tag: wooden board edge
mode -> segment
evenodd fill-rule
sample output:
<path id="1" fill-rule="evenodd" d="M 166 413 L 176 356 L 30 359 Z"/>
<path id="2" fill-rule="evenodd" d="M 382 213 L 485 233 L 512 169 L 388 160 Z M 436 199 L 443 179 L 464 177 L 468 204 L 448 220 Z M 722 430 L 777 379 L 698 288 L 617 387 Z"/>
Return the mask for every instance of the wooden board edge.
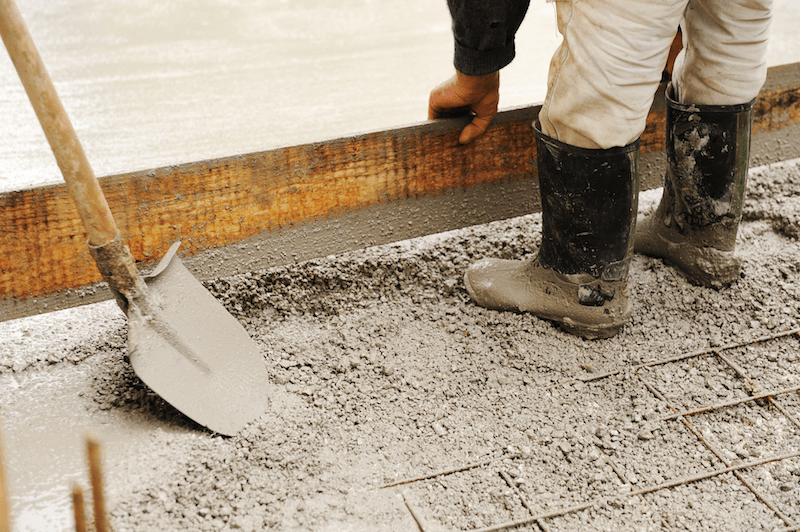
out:
<path id="1" fill-rule="evenodd" d="M 539 105 L 501 111 L 486 138 L 469 147 L 459 147 L 454 140 L 467 118 L 428 122 L 303 145 L 100 178 L 118 222 L 137 259 L 145 266 L 154 262 L 175 239 L 184 241 L 183 259 L 203 279 L 376 245 L 514 216 L 539 209 L 532 136 L 522 145 L 519 140 L 538 114 Z M 82 231 L 64 187 L 57 185 L 0 194 L 0 258 L 0 306 L 0 321 L 103 300 L 108 296 L 83 243 Z M 797 142 L 784 142 L 782 138 L 796 139 L 800 117 L 800 63 L 771 68 L 755 110 L 752 165 L 798 157 Z M 655 102 L 642 141 L 642 191 L 660 186 L 663 169 L 663 85 Z M 241 257 L 253 256 L 252 250 L 272 247 L 276 253 L 263 253 L 259 261 L 237 260 L 238 268 L 211 267 L 221 261 L 212 258 L 242 249 Z M 504 198 L 496 207 L 479 213 L 480 195 Z M 456 200 L 470 197 L 472 217 L 447 216 L 447 210 L 467 212 Z M 414 225 L 409 209 L 426 212 L 429 223 Z M 508 201 L 509 194 L 520 194 L 535 195 L 535 201 Z M 19 284 L 26 276 L 43 281 L 20 291 Z M 391 219 L 391 227 L 405 227 L 402 231 L 385 231 L 386 221 Z M 14 267 L 12 262 L 22 260 L 24 268 Z M 39 267 L 51 255 L 47 268 Z M 287 254 L 293 247 L 302 251 Z"/>

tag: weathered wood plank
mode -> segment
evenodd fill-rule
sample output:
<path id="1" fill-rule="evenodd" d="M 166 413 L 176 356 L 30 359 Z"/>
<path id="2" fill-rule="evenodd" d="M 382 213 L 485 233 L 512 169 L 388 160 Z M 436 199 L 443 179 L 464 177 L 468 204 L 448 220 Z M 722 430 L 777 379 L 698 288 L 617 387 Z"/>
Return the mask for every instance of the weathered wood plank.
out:
<path id="1" fill-rule="evenodd" d="M 196 258 L 194 271 L 201 277 L 298 260 L 504 218 L 539 210 L 535 163 L 535 147 L 530 129 L 540 106 L 502 111 L 485 136 L 467 147 L 457 146 L 457 135 L 465 120 L 440 121 L 315 143 L 104 178 L 99 179 L 117 223 L 135 258 L 145 267 L 160 258 L 173 241 L 182 240 L 181 256 Z M 0 321 L 102 299 L 108 296 L 97 288 L 101 279 L 86 249 L 83 227 L 63 184 L 0 194 Z M 773 68 L 756 107 L 756 132 L 771 131 L 800 123 L 800 64 Z M 202 267 L 214 250 L 227 249 L 279 235 L 283 239 L 282 250 L 263 260 L 245 260 L 238 268 Z M 657 98 L 642 137 L 642 154 L 659 154 L 664 146 L 664 104 Z M 381 223 L 410 206 L 440 205 L 426 208 L 426 222 L 388 230 Z M 324 224 L 337 238 L 297 245 L 303 252 L 291 252 L 293 234 L 298 242 Z M 491 206 L 482 205 L 480 195 L 499 195 Z M 659 186 L 658 181 L 649 180 L 642 188 Z M 441 211 L 442 202 L 446 203 L 453 213 Z M 469 203 L 470 214 L 458 213 Z M 382 220 L 370 219 L 371 212 Z"/>

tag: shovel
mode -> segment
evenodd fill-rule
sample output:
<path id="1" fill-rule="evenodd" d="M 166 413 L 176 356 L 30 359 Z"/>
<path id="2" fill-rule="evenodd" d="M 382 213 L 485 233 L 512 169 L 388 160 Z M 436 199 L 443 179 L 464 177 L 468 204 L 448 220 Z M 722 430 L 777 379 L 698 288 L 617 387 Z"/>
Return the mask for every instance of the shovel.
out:
<path id="1" fill-rule="evenodd" d="M 128 319 L 129 333 L 128 347 L 130 363 L 140 379 L 165 400 L 197 423 L 223 435 L 233 435 L 266 411 L 270 386 L 264 359 L 245 330 L 182 264 L 175 254 L 180 243 L 176 241 L 146 280 L 139 272 L 128 248 L 122 241 L 105 198 L 14 0 L 0 0 L 0 33 L 48 140 L 87 233 L 89 247 L 99 270 Z"/>

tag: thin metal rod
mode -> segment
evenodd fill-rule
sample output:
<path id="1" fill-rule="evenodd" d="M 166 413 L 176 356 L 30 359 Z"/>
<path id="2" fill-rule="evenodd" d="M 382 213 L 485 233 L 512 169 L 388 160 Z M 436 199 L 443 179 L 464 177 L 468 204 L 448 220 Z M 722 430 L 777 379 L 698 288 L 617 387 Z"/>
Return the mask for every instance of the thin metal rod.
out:
<path id="1" fill-rule="evenodd" d="M 604 451 L 600 450 L 605 460 L 622 482 L 631 486 L 631 490 L 633 490 L 633 487 L 630 481 L 616 465 L 609 455 L 607 455 Z M 661 522 L 663 527 L 668 530 L 669 526 L 660 514 L 656 510 L 655 508 L 651 508 Z M 639 495 L 640 500 L 647 506 L 649 506 L 649 503 L 643 495 Z"/>
<path id="2" fill-rule="evenodd" d="M 633 487 L 629 480 L 617 466 L 610 456 L 604 454 L 603 452 L 604 457 L 604 461 L 608 464 L 621 481 L 625 484 L 629 485 L 632 491 Z"/>
<path id="3" fill-rule="evenodd" d="M 500 470 L 499 473 L 506 483 L 518 497 L 522 504 L 528 511 L 528 512 L 532 517 L 535 513 L 528 503 L 526 498 L 510 477 L 505 471 Z M 534 523 L 544 532 L 550 532 L 546 524 L 542 520 L 538 520 Z"/>
<path id="4" fill-rule="evenodd" d="M 780 518 L 788 525 L 792 525 L 792 520 L 782 512 L 762 493 L 753 485 L 737 470 L 732 473 L 760 500 L 766 505 Z M 717 356 L 725 362 L 745 383 L 745 389 L 751 396 L 760 391 L 756 383 L 746 374 L 745 370 L 724 354 L 718 351 Z M 787 412 L 780 407 L 772 396 L 765 398 L 789 419 L 793 424 L 797 425 L 796 420 Z"/>
<path id="5" fill-rule="evenodd" d="M 742 468 L 741 466 L 736 466 L 732 473 L 740 482 L 750 490 L 753 495 L 770 509 L 786 524 L 792 526 L 791 520 L 776 507 L 771 501 L 746 479 L 738 470 Z M 705 438 L 693 426 L 683 414 L 676 417 L 727 467 L 731 467 L 731 462 Z M 655 387 L 651 385 L 637 372 L 636 374 L 639 379 L 648 389 L 668 406 L 672 410 L 677 412 L 677 410 Z M 767 459 L 769 461 L 776 461 L 784 458 L 778 458 L 777 460 Z M 754 399 L 757 397 L 752 397 L 749 399 Z"/>
<path id="6" fill-rule="evenodd" d="M 86 439 L 87 452 L 90 472 L 90 478 L 92 490 L 95 525 L 96 532 L 107 532 L 107 525 L 103 487 L 100 444 L 93 435 L 88 435 Z"/>
<path id="7" fill-rule="evenodd" d="M 637 377 L 650 392 L 676 413 L 660 421 L 679 419 L 715 456 L 726 467 L 691 476 L 684 477 L 654 486 L 619 494 L 615 498 L 619 499 L 637 496 L 643 499 L 645 494 L 686 484 L 725 474 L 731 473 L 764 504 L 789 526 L 784 532 L 800 530 L 800 525 L 796 525 L 761 493 L 741 474 L 741 470 L 757 467 L 769 463 L 794 458 L 800 456 L 800 452 L 789 453 L 734 465 L 713 445 L 687 420 L 686 416 L 766 398 L 794 424 L 800 427 L 797 420 L 790 416 L 771 396 L 800 391 L 800 386 L 766 392 L 728 403 L 722 403 L 694 411 L 679 412 L 662 393 L 639 374 L 637 370 L 645 368 L 704 355 L 714 354 L 718 356 L 755 390 L 755 385 L 747 376 L 742 368 L 720 353 L 727 350 L 784 337 L 794 334 L 800 339 L 800 328 L 740 343 L 645 363 L 621 370 L 587 378 L 577 378 L 554 384 L 553 387 L 572 382 L 587 382 L 613 376 L 629 369 L 633 370 Z M 537 515 L 533 515 L 529 518 L 511 521 L 474 530 L 470 532 L 493 532 L 534 523 L 545 531 L 543 520 L 584 510 L 605 502 L 610 499 L 606 497 L 583 504 Z M 427 476 L 404 480 L 383 486 L 379 489 L 428 479 L 439 476 L 483 466 L 505 458 L 515 458 L 519 455 L 511 455 L 437 472 Z M 505 472 L 499 471 L 500 475 L 516 493 L 529 513 L 533 513 L 526 500 Z M 603 453 L 606 461 L 622 481 L 629 484 L 619 468 Z"/>
<path id="8" fill-rule="evenodd" d="M 584 510 L 594 506 L 603 501 L 597 500 L 588 503 L 540 514 L 527 518 L 503 523 L 483 528 L 471 530 L 470 532 L 494 532 L 527 524 L 538 522 L 540 520 L 556 517 Z"/>
<path id="9" fill-rule="evenodd" d="M 773 406 L 793 424 L 800 430 L 800 421 L 795 418 L 792 414 L 784 409 L 777 401 L 774 397 L 769 397 L 768 399 Z"/>
<path id="10" fill-rule="evenodd" d="M 678 411 L 676 409 L 674 414 L 660 418 L 659 421 L 664 421 L 673 420 L 682 417 L 703 413 L 728 407 L 734 406 L 761 399 L 769 398 L 771 396 L 778 395 L 800 391 L 800 385 L 793 387 L 776 390 L 772 390 L 737 400 L 709 405 L 692 410 Z"/>
<path id="11" fill-rule="evenodd" d="M 587 377 L 578 377 L 569 380 L 577 380 L 585 383 L 613 376 L 627 370 L 637 371 L 640 369 L 669 363 L 705 355 L 714 354 L 729 350 L 784 337 L 794 334 L 800 336 L 800 328 L 796 328 L 791 330 L 781 332 L 745 341 L 738 343 L 716 348 L 711 348 L 704 350 L 643 363 L 634 366 Z M 555 386 L 563 383 L 557 383 Z"/>
<path id="12" fill-rule="evenodd" d="M 730 466 L 720 469 L 716 469 L 702 473 L 673 480 L 627 493 L 622 496 L 626 497 L 647 494 L 653 492 L 699 481 L 729 473 L 734 473 L 741 470 L 760 466 L 769 463 L 794 458 L 800 456 L 800 452 L 796 452 L 771 457 Z"/>
<path id="13" fill-rule="evenodd" d="M 757 386 L 755 382 L 750 379 L 742 368 L 736 363 L 722 352 L 719 352 L 715 354 L 726 364 L 742 379 L 743 379 L 750 388 L 749 393 L 757 393 L 761 391 Z"/>
<path id="14" fill-rule="evenodd" d="M 542 519 L 557 517 L 584 510 L 593 506 L 600 505 L 609 500 L 628 498 L 691 483 L 729 473 L 736 474 L 739 470 L 757 467 L 764 464 L 793 458 L 800 456 L 800 452 L 796 452 L 726 467 L 722 469 L 717 469 L 696 475 L 684 477 L 664 483 L 634 491 L 617 493 L 616 496 L 598 498 L 584 504 L 535 515 L 529 518 L 502 523 L 479 529 L 475 529 L 469 532 L 495 532 L 500 530 L 537 522 Z M 791 521 L 786 523 L 791 525 Z"/>
<path id="15" fill-rule="evenodd" d="M 756 383 L 750 379 L 742 368 L 722 353 L 717 353 L 718 357 L 720 358 L 736 372 L 745 382 L 750 388 L 750 390 L 745 389 L 750 394 L 760 392 Z M 793 424 L 798 428 L 800 428 L 800 422 L 790 413 L 781 406 L 773 396 L 767 398 L 770 403 Z"/>
<path id="16" fill-rule="evenodd" d="M 73 484 L 72 491 L 73 510 L 75 523 L 75 532 L 86 532 L 86 526 L 83 491 L 82 489 L 78 484 Z"/>
<path id="17" fill-rule="evenodd" d="M 513 454 L 469 464 L 462 466 L 438 471 L 425 476 L 405 479 L 386 484 L 379 487 L 376 489 L 382 489 L 429 479 L 484 466 L 503 459 L 514 459 L 519 457 L 519 454 Z"/>
<path id="18" fill-rule="evenodd" d="M 420 511 L 413 505 L 408 501 L 404 492 L 401 492 L 401 497 L 405 505 L 415 521 L 418 527 L 420 532 L 426 532 L 425 520 L 422 516 Z"/>
<path id="19" fill-rule="evenodd" d="M 743 476 L 739 470 L 745 468 L 740 464 L 734 468 L 731 472 L 738 480 L 754 494 L 754 496 L 764 504 L 778 516 L 786 525 L 792 525 L 791 520 L 784 514 L 762 493 Z M 732 467 L 730 461 L 706 439 L 701 436 L 699 432 L 691 424 L 685 417 L 679 418 L 705 446 L 721 461 L 728 467 Z M 795 453 L 791 455 L 772 457 L 763 460 L 765 464 L 774 461 L 778 461 L 800 455 L 800 453 Z M 750 468 L 760 464 L 761 460 L 753 465 L 748 464 Z"/>

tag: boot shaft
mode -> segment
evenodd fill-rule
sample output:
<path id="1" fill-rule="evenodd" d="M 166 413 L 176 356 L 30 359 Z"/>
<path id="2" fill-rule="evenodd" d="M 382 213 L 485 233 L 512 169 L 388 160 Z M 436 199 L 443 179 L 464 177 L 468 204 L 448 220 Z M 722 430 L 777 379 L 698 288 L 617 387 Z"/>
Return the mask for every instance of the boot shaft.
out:
<path id="1" fill-rule="evenodd" d="M 738 105 L 701 105 L 680 103 L 672 99 L 670 89 L 667 93 L 667 138 L 666 147 L 668 166 L 665 182 L 663 223 L 688 239 L 696 240 L 698 246 L 729 250 L 733 250 L 738 226 L 741 219 L 748 169 L 754 101 Z"/>
<path id="2" fill-rule="evenodd" d="M 638 180 L 639 140 L 622 148 L 602 149 L 586 149 L 565 144 L 541 133 L 536 124 L 534 128 L 537 144 L 539 181 L 542 200 L 542 243 L 539 256 L 542 265 L 565 275 L 582 274 L 607 281 L 621 281 L 626 279 L 631 257 L 638 202 Z"/>

